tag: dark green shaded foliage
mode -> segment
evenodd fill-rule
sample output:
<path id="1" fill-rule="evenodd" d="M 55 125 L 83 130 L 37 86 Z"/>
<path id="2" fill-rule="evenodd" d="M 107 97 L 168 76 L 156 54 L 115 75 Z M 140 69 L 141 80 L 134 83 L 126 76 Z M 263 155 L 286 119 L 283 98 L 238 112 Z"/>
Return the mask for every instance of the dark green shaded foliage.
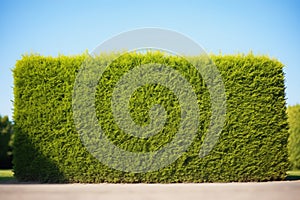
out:
<path id="1" fill-rule="evenodd" d="M 293 168 L 298 169 L 300 169 L 300 105 L 298 104 L 299 105 L 290 106 L 287 108 L 289 127 L 289 132 L 290 134 L 288 143 L 289 159 L 291 163 Z"/>
<path id="2" fill-rule="evenodd" d="M 11 121 L 9 120 L 8 116 L 4 116 L 3 118 L 0 114 L 0 169 L 11 169 L 12 167 L 12 150 L 13 130 L 13 125 Z"/>
<path id="3" fill-rule="evenodd" d="M 115 84 L 124 73 L 138 65 L 150 63 L 157 63 L 167 65 L 179 71 L 191 84 L 197 96 L 200 111 L 198 132 L 192 144 L 186 153 L 170 165 L 157 171 L 144 173 L 132 173 L 119 171 L 106 166 L 93 157 L 83 145 L 73 123 L 72 102 L 72 93 L 76 75 L 87 55 L 72 57 L 61 56 L 57 58 L 45 57 L 37 55 L 24 56 L 22 60 L 18 61 L 14 70 L 14 109 L 14 119 L 17 127 L 15 141 L 14 160 L 16 177 L 21 180 L 36 180 L 44 182 L 75 182 L 96 183 L 100 182 L 121 183 L 126 182 L 133 183 L 138 182 L 155 183 L 184 182 L 218 182 L 283 180 L 288 167 L 287 154 L 287 144 L 288 132 L 284 90 L 283 65 L 279 62 L 263 56 L 244 55 L 230 56 L 211 56 L 223 78 L 226 91 L 227 103 L 226 121 L 218 143 L 210 153 L 204 158 L 199 158 L 199 151 L 206 132 L 211 114 L 210 101 L 210 95 L 201 76 L 194 67 L 183 58 L 155 53 L 140 54 L 132 53 L 122 56 L 110 64 L 99 81 L 96 93 L 96 113 L 100 124 L 109 139 L 116 145 L 128 151 L 137 152 L 147 152 L 157 150 L 172 140 L 180 122 L 180 106 L 176 97 L 171 91 L 160 85 L 150 84 L 143 86 L 134 92 L 129 102 L 132 119 L 138 124 L 146 126 L 149 122 L 149 108 L 155 104 L 161 104 L 166 109 L 167 119 L 165 126 L 158 134 L 145 139 L 140 139 L 125 133 L 116 126 L 111 109 L 111 94 Z M 105 66 L 112 61 L 112 57 L 102 55 L 95 60 Z M 202 62 L 200 57 L 190 58 L 193 64 Z"/>

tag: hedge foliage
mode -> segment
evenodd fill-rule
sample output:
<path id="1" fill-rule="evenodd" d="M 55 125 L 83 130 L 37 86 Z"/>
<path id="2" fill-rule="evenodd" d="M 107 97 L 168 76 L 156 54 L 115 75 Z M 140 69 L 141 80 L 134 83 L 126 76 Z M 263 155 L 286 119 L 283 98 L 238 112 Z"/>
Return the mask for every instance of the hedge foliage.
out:
<path id="1" fill-rule="evenodd" d="M 156 104 L 162 105 L 165 109 L 167 117 L 163 128 L 158 134 L 145 138 L 140 138 L 127 134 L 115 124 L 111 107 L 112 92 L 117 82 L 125 73 L 141 64 L 154 63 L 163 64 L 171 67 L 181 73 L 192 86 L 197 98 L 199 109 L 199 117 L 198 130 L 194 139 L 187 151 L 173 163 L 159 170 L 145 173 L 124 172 L 108 167 L 92 156 L 83 144 L 74 124 L 72 105 L 72 99 L 74 83 L 79 69 L 88 56 L 82 55 L 70 57 L 62 56 L 55 58 L 36 55 L 26 55 L 16 63 L 14 70 L 14 118 L 16 129 L 14 153 L 14 167 L 15 175 L 19 180 L 28 181 L 55 182 L 89 182 L 93 183 L 106 182 L 130 182 L 164 183 L 175 182 L 217 182 L 281 180 L 285 178 L 285 173 L 288 168 L 287 151 L 288 128 L 285 101 L 283 65 L 276 60 L 263 56 L 246 55 L 222 56 L 211 56 L 222 76 L 226 92 L 226 117 L 224 126 L 218 142 L 211 152 L 203 158 L 199 158 L 199 151 L 209 124 L 211 115 L 210 100 L 210 95 L 203 79 L 190 62 L 180 57 L 165 55 L 161 53 L 131 53 L 120 56 L 116 61 L 110 55 L 101 55 L 96 60 L 97 64 L 104 66 L 111 63 L 103 73 L 96 88 L 95 99 L 97 118 L 106 135 L 114 144 L 127 151 L 136 152 L 149 152 L 158 150 L 173 139 L 180 123 L 180 104 L 173 92 L 158 84 L 148 84 L 137 89 L 132 95 L 129 101 L 130 115 L 135 123 L 141 125 L 147 125 L 151 123 L 149 109 Z M 201 57 L 194 57 L 192 64 L 200 63 Z M 82 96 L 82 102 L 87 97 Z M 81 126 L 87 126 L 84 122 Z"/>
<path id="2" fill-rule="evenodd" d="M 291 163 L 293 168 L 298 169 L 300 169 L 300 104 L 296 104 L 298 105 L 290 106 L 287 108 L 289 127 L 289 132 L 290 134 L 288 142 L 289 159 Z"/>

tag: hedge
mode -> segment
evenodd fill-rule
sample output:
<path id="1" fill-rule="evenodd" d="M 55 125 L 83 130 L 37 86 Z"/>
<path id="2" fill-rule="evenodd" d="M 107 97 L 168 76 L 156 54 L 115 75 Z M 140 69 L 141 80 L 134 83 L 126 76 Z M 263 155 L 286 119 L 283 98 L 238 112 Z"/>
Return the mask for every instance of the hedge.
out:
<path id="1" fill-rule="evenodd" d="M 288 106 L 287 111 L 288 115 L 289 129 L 290 137 L 289 135 L 288 145 L 289 159 L 294 169 L 300 169 L 300 104 L 299 104 L 292 106 Z"/>
<path id="2" fill-rule="evenodd" d="M 151 125 L 151 114 L 149 110 L 152 106 L 158 104 L 162 105 L 166 112 L 166 120 L 163 128 L 155 135 L 140 138 L 126 133 L 114 121 L 111 105 L 112 94 L 118 80 L 126 73 L 140 65 L 154 63 L 168 66 L 182 74 L 191 85 L 196 95 L 199 109 L 198 125 L 196 134 L 189 148 L 175 162 L 158 170 L 141 173 L 128 172 L 112 168 L 104 164 L 94 157 L 83 144 L 82 139 L 74 124 L 72 101 L 74 84 L 80 68 L 88 59 L 88 55 L 48 57 L 37 55 L 25 55 L 17 62 L 13 71 L 14 77 L 14 117 L 15 125 L 14 170 L 16 178 L 23 181 L 99 183 L 103 182 L 116 183 L 137 183 L 212 182 L 253 181 L 284 180 L 289 166 L 287 151 L 288 129 L 284 85 L 283 65 L 275 59 L 271 59 L 265 56 L 243 55 L 210 56 L 219 70 L 224 82 L 226 98 L 226 116 L 224 126 L 217 143 L 209 154 L 204 157 L 199 157 L 199 152 L 212 116 L 210 93 L 204 80 L 193 66 L 203 62 L 201 56 L 192 58 L 190 62 L 180 57 L 156 53 L 129 53 L 121 56 L 117 59 L 110 55 L 101 55 L 93 60 L 93 64 L 104 66 L 110 64 L 103 73 L 96 88 L 95 99 L 95 107 L 98 123 L 112 143 L 124 150 L 132 152 L 152 152 L 158 150 L 169 143 L 174 138 L 180 124 L 180 117 L 181 109 L 179 100 L 171 90 L 159 84 L 146 84 L 137 89 L 131 96 L 129 102 L 130 116 L 135 123 L 142 126 Z M 84 122 L 76 125 L 90 129 L 89 125 Z M 82 96 L 81 101 L 85 102 L 87 96 Z M 99 143 L 94 140 L 96 148 Z M 79 84 L 89 84 L 87 81 Z"/>

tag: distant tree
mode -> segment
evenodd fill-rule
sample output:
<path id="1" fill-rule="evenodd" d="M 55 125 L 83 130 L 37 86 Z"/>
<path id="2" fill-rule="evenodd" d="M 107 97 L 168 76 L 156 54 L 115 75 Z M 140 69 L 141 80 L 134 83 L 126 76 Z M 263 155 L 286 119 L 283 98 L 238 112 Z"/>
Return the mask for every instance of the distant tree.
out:
<path id="1" fill-rule="evenodd" d="M 12 168 L 12 145 L 13 129 L 13 125 L 11 121 L 10 122 L 8 116 L 4 116 L 3 118 L 0 114 L 0 168 L 3 169 L 7 169 Z"/>
<path id="2" fill-rule="evenodd" d="M 289 159 L 294 169 L 300 169 L 300 104 L 293 106 L 289 106 L 287 110 L 288 113 L 289 131 L 290 134 L 288 144 L 289 155 Z"/>

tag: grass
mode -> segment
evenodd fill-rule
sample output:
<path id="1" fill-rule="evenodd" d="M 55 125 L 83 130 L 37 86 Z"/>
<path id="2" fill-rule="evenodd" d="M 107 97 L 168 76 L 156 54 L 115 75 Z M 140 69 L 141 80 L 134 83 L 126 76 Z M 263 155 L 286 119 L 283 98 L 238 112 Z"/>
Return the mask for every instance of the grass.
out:
<path id="1" fill-rule="evenodd" d="M 292 171 L 288 171 L 287 174 L 293 176 L 300 176 L 300 170 L 296 170 Z"/>
<path id="2" fill-rule="evenodd" d="M 287 175 L 286 180 L 300 180 L 300 170 L 295 170 L 291 171 L 287 171 Z"/>
<path id="3" fill-rule="evenodd" d="M 3 183 L 8 183 L 15 182 L 16 180 L 13 174 L 12 170 L 8 169 L 0 169 L 0 184 Z"/>
<path id="4" fill-rule="evenodd" d="M 0 184 L 12 183 L 16 183 L 18 181 L 15 178 L 11 169 L 0 169 Z M 300 180 L 300 170 L 295 170 L 291 171 L 287 171 L 287 175 L 286 180 Z"/>

